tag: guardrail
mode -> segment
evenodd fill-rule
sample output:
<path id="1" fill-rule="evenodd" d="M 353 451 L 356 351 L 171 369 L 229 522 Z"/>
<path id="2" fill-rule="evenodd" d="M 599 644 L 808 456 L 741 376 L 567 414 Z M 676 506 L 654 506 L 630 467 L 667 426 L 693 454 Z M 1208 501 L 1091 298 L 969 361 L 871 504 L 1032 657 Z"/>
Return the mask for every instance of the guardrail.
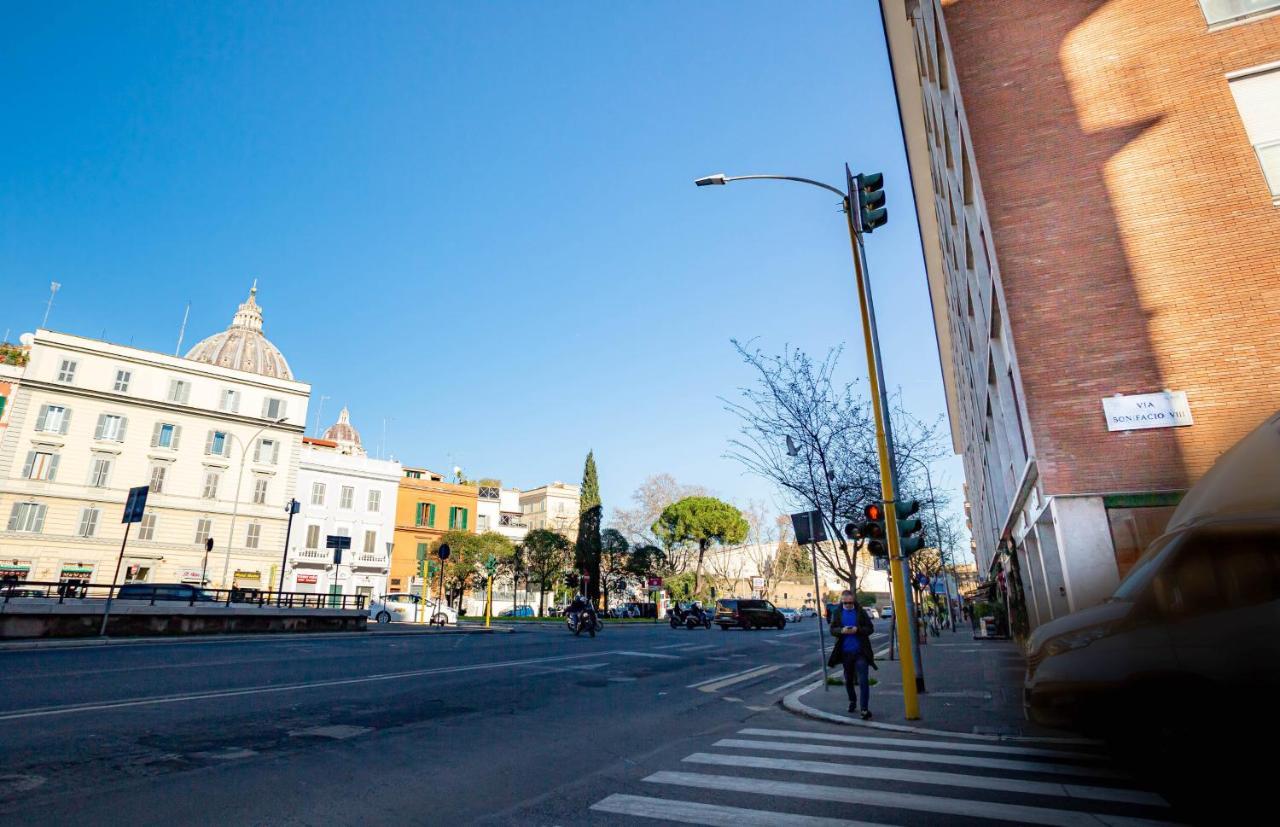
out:
<path id="1" fill-rule="evenodd" d="M 55 582 L 39 581 L 17 581 L 0 585 L 0 603 L 7 604 L 10 600 L 19 598 L 49 600 L 64 604 L 68 601 L 105 601 L 110 597 L 117 601 L 144 601 L 152 605 L 246 606 L 309 609 L 335 609 L 366 610 L 366 595 L 343 595 L 295 592 L 277 592 L 255 589 L 208 589 L 176 584 L 91 584 L 74 581 Z"/>

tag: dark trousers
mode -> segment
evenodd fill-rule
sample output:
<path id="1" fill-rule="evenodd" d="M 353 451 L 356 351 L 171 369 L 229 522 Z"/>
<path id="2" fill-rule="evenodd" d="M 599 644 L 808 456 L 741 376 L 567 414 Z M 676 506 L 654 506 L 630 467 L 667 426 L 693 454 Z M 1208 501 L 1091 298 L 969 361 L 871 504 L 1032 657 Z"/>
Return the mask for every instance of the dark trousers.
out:
<path id="1" fill-rule="evenodd" d="M 851 704 L 857 704 L 860 690 L 861 703 L 859 709 L 869 709 L 869 662 L 856 648 L 850 652 L 842 652 L 843 675 L 848 699 Z"/>

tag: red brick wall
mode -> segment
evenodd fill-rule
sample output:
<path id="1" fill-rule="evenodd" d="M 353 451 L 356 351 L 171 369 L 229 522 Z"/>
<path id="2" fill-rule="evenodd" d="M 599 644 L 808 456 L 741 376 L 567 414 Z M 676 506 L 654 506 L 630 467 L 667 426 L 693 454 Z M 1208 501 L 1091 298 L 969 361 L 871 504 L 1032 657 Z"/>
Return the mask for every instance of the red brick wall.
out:
<path id="1" fill-rule="evenodd" d="M 1280 60 L 1280 17 L 1261 20 L 1210 33 L 1196 0 L 952 0 L 944 15 L 991 225 L 1042 478 L 1047 494 L 1185 488 L 1237 439 L 1280 407 L 1280 220 L 1228 88 L 1225 73 Z M 1195 422 L 1190 428 L 1108 433 L 1099 399 L 1114 394 L 1165 390 L 1186 390 Z"/>

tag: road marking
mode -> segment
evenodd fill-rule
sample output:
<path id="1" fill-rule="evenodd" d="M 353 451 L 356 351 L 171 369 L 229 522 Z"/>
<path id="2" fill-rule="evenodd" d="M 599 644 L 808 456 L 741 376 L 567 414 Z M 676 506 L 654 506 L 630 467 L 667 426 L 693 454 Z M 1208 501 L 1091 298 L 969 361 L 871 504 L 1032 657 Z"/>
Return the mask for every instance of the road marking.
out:
<path id="1" fill-rule="evenodd" d="M 686 688 L 697 688 L 723 679 L 743 674 L 752 671 L 759 667 L 752 667 L 748 669 L 722 676 L 713 677 L 687 686 Z"/>
<path id="2" fill-rule="evenodd" d="M 253 695 L 291 692 L 299 690 L 353 685 L 424 676 L 481 671 L 545 663 L 607 656 L 614 653 L 607 650 L 601 652 L 460 666 L 431 668 L 394 673 L 378 674 L 353 678 L 333 679 L 302 683 L 248 687 L 244 688 L 127 699 L 122 700 L 28 709 L 0 714 L 0 721 L 16 720 L 113 709 Z"/>
<path id="3" fill-rule="evenodd" d="M 687 762 L 736 768 L 745 767 L 816 774 L 969 788 L 1037 795 L 1054 796 L 1167 807 L 1167 802 L 1157 794 L 1141 790 L 1102 787 L 1013 779 L 994 776 L 981 776 L 916 769 L 901 769 L 865 764 L 851 764 L 745 755 L 722 755 L 707 753 L 694 753 L 682 760 Z"/>
<path id="4" fill-rule="evenodd" d="M 701 688 L 727 681 L 737 682 L 737 678 L 745 676 L 754 677 L 754 673 L 765 674 L 762 670 L 773 671 L 779 668 L 799 666 L 801 664 L 789 663 L 772 665 L 756 666 L 737 672 L 710 678 L 687 686 L 686 688 Z M 725 687 L 731 683 L 723 683 Z"/>
<path id="5" fill-rule="evenodd" d="M 803 631 L 792 632 L 776 635 L 773 637 L 778 638 L 788 638 L 806 634 L 812 634 L 811 630 L 801 630 Z"/>
<path id="6" fill-rule="evenodd" d="M 336 740 L 344 740 L 373 731 L 373 728 L 360 726 L 337 724 L 316 726 L 300 730 L 294 730 L 287 733 L 293 737 L 321 737 Z"/>
<path id="7" fill-rule="evenodd" d="M 715 648 L 717 646 L 713 644 L 703 644 L 701 645 L 696 645 L 684 647 L 680 650 L 681 654 Z"/>
<path id="8" fill-rule="evenodd" d="M 818 677 L 823 673 L 823 670 L 816 670 L 794 680 L 766 691 L 765 694 L 773 694 L 784 690 L 804 681 Z"/>
<path id="9" fill-rule="evenodd" d="M 1049 749 L 941 741 L 918 741 L 899 738 L 841 735 L 814 732 L 770 729 L 748 728 L 740 730 L 738 734 L 771 737 L 794 738 L 860 744 L 876 744 L 918 749 L 959 750 L 978 752 L 1071 759 L 1099 760 L 1105 757 L 1095 753 L 1072 752 Z"/>
<path id="10" fill-rule="evenodd" d="M 759 749 L 806 754 L 868 758 L 909 762 L 943 764 L 970 767 L 984 767 L 1034 773 L 1112 778 L 1127 778 L 1123 774 L 1105 769 L 1024 761 L 1006 760 L 969 756 L 945 755 L 882 749 L 864 749 L 813 744 L 800 744 L 738 739 L 723 739 L 712 745 L 716 747 L 742 749 Z"/>
<path id="11" fill-rule="evenodd" d="M 634 657 L 662 659 L 678 660 L 681 658 L 676 655 L 664 654 L 649 652 L 627 651 L 616 651 L 606 654 L 612 654 Z"/>
<path id="12" fill-rule="evenodd" d="M 677 644 L 669 644 L 653 647 L 656 650 L 678 650 L 693 646 L 699 645 L 695 643 L 679 643 Z"/>
<path id="13" fill-rule="evenodd" d="M 678 822 L 709 825 L 713 827 L 881 827 L 873 823 L 733 807 L 621 794 L 613 794 L 591 806 L 591 810 L 655 819 L 662 823 Z"/>
<path id="14" fill-rule="evenodd" d="M 839 802 L 896 809 L 916 810 L 941 815 L 951 815 L 1065 827 L 1097 827 L 1102 824 L 1118 827 L 1125 825 L 1164 825 L 1170 822 L 1097 814 L 1074 810 L 1061 810 L 1023 805 L 874 790 L 780 781 L 765 779 L 666 771 L 661 771 L 644 778 L 646 782 L 715 790 L 719 792 L 730 791 L 826 802 Z"/>
<path id="15" fill-rule="evenodd" d="M 701 692 L 711 693 L 733 685 L 758 678 L 793 664 L 778 664 L 758 667 L 744 673 L 698 687 Z"/>

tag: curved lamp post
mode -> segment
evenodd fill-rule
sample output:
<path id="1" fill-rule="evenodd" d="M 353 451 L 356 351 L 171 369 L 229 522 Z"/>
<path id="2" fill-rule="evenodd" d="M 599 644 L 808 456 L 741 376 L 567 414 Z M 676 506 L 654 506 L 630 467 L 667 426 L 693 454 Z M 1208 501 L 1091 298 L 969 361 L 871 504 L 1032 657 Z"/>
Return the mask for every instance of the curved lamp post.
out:
<path id="1" fill-rule="evenodd" d="M 248 448 L 267 429 L 281 424 L 286 421 L 287 417 L 280 417 L 259 429 L 247 442 L 242 440 L 230 431 L 226 431 L 228 439 L 240 442 L 242 448 L 239 467 L 237 474 L 237 484 L 226 550 L 224 556 L 224 567 L 221 579 L 221 587 L 226 589 L 231 548 L 234 537 L 234 532 L 238 511 L 243 474 Z"/>

